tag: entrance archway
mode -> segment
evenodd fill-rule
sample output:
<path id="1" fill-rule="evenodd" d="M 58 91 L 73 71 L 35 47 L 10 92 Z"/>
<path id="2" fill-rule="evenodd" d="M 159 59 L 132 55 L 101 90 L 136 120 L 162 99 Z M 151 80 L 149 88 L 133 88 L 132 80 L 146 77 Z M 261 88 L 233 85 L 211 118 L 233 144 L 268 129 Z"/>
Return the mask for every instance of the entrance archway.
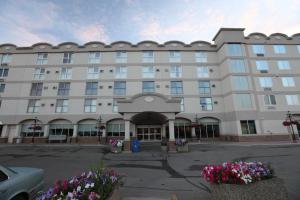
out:
<path id="1" fill-rule="evenodd" d="M 220 121 L 219 119 L 210 117 L 205 117 L 200 119 L 199 118 L 198 124 L 201 124 L 195 129 L 196 133 L 196 136 L 201 140 L 206 139 L 210 139 L 219 138 L 220 134 L 220 126 L 219 128 Z"/>

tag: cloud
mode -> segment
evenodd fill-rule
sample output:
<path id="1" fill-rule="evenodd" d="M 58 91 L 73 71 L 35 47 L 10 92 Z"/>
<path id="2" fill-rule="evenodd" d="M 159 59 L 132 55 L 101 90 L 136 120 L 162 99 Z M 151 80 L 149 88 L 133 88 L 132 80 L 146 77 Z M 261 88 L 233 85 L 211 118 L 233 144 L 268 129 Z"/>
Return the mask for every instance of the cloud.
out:
<path id="1" fill-rule="evenodd" d="M 92 24 L 90 25 L 81 27 L 75 32 L 75 36 L 80 42 L 85 43 L 91 41 L 100 41 L 105 43 L 109 42 L 109 37 L 106 33 L 106 31 L 103 25 L 99 24 Z"/>

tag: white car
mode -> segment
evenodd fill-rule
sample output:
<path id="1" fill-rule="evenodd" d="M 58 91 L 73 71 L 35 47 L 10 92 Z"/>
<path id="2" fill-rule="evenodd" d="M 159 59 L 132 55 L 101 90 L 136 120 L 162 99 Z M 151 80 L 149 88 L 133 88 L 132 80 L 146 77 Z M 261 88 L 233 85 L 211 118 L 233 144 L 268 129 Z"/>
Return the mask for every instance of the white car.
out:
<path id="1" fill-rule="evenodd" d="M 35 198 L 39 192 L 43 189 L 44 181 L 44 172 L 42 169 L 22 167 L 5 167 L 0 165 L 0 200 L 31 200 Z"/>

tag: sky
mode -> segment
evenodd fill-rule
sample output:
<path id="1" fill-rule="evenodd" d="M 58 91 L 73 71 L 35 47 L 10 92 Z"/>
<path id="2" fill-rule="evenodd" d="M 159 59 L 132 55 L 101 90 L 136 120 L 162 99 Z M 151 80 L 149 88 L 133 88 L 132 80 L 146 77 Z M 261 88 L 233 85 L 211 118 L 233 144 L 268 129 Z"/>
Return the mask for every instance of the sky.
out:
<path id="1" fill-rule="evenodd" d="M 160 43 L 172 40 L 177 40 L 189 43 L 199 40 L 211 42 L 213 37 L 221 27 L 245 28 L 245 35 L 255 32 L 261 32 L 269 35 L 276 32 L 286 33 L 289 36 L 300 32 L 300 0 L 0 0 L 0 44 L 9 43 L 19 46 L 30 46 L 39 42 L 46 42 L 56 45 L 63 42 L 74 42 L 82 45 L 90 41 L 100 41 L 108 44 L 115 41 L 127 41 L 135 44 L 144 40 L 153 40 Z"/>

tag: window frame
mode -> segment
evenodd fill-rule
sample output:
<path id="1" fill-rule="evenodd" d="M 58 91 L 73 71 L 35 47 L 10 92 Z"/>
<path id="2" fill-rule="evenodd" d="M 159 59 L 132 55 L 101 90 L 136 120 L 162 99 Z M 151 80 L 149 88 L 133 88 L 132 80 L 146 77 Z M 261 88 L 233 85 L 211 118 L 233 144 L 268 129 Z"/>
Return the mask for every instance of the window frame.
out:
<path id="1" fill-rule="evenodd" d="M 114 81 L 114 95 L 119 96 L 125 96 L 126 94 L 126 81 Z"/>
<path id="2" fill-rule="evenodd" d="M 142 69 L 142 78 L 155 78 L 155 67 L 153 66 L 143 66 Z M 145 70 L 145 69 L 149 69 L 151 68 L 150 72 L 149 70 Z"/>
<path id="3" fill-rule="evenodd" d="M 142 81 L 142 93 L 151 93 L 155 92 L 155 81 Z M 148 85 L 149 86 L 154 86 L 152 87 L 144 87 Z M 151 83 L 151 85 L 149 85 L 147 84 Z"/>
<path id="4" fill-rule="evenodd" d="M 45 53 L 41 52 L 37 54 L 37 58 L 36 63 L 38 65 L 46 65 L 48 62 L 48 53 Z"/>
<path id="5" fill-rule="evenodd" d="M 256 125 L 255 120 L 240 120 L 240 125 L 242 133 L 242 135 L 253 135 L 257 134 Z M 243 129 L 242 123 L 246 123 L 247 128 L 246 132 L 242 131 L 246 129 Z M 251 130 L 249 123 L 250 124 L 251 121 L 251 126 L 253 126 Z M 254 130 L 254 132 L 250 131 L 253 130 Z"/>
<path id="6" fill-rule="evenodd" d="M 101 63 L 101 52 L 99 51 L 91 51 L 90 53 L 89 51 L 89 56 L 88 60 L 89 64 L 97 64 Z M 97 54 L 99 54 L 98 58 L 97 55 Z M 95 56 L 92 56 L 93 55 Z"/>
<path id="7" fill-rule="evenodd" d="M 40 99 L 30 99 L 28 100 L 27 113 L 39 113 L 39 108 L 40 110 L 41 104 Z"/>
<path id="8" fill-rule="evenodd" d="M 269 70 L 269 65 L 267 61 L 265 60 L 257 60 L 255 61 L 256 67 L 256 68 L 258 71 L 265 70 Z"/>
<path id="9" fill-rule="evenodd" d="M 143 55 L 142 59 L 143 63 L 153 63 L 154 61 L 154 51 L 143 51 L 142 53 Z M 149 55 L 149 53 L 151 54 L 153 55 Z"/>
<path id="10" fill-rule="evenodd" d="M 127 78 L 127 67 L 125 66 L 116 66 L 115 68 L 115 72 L 114 74 L 116 79 L 123 79 Z"/>
<path id="11" fill-rule="evenodd" d="M 253 54 L 265 54 L 265 46 L 260 44 L 256 44 L 254 45 L 250 45 L 252 46 L 252 50 Z"/>
<path id="12" fill-rule="evenodd" d="M 98 95 L 98 84 L 100 84 L 96 81 L 89 81 L 91 82 L 86 82 L 85 93 L 85 95 Z M 90 86 L 92 87 L 89 87 Z"/>
<path id="13" fill-rule="evenodd" d="M 272 77 L 259 77 L 259 83 L 261 88 L 272 88 L 273 86 L 273 82 Z M 265 80 L 272 80 L 270 82 Z"/>
<path id="14" fill-rule="evenodd" d="M 59 79 L 62 80 L 68 80 L 72 79 L 72 68 L 70 67 L 62 67 L 60 72 Z"/>
<path id="15" fill-rule="evenodd" d="M 198 80 L 198 89 L 199 95 L 210 96 L 211 94 L 211 85 L 209 80 Z M 204 83 L 208 83 L 208 87 L 206 84 L 206 88 L 205 86 L 204 88 L 202 84 Z M 203 91 L 205 92 L 202 92 Z M 207 91 L 209 92 L 206 92 Z"/>
<path id="16" fill-rule="evenodd" d="M 97 109 L 97 99 L 95 98 L 86 98 L 84 101 L 84 112 L 87 113 L 96 113 Z M 89 102 L 90 102 L 90 104 L 86 104 Z"/>
<path id="17" fill-rule="evenodd" d="M 61 63 L 66 64 L 73 64 L 74 54 L 74 52 L 63 52 L 63 62 Z"/>
<path id="18" fill-rule="evenodd" d="M 173 50 L 169 51 L 169 62 L 181 62 L 181 51 L 177 50 Z"/>
<path id="19" fill-rule="evenodd" d="M 35 80 L 43 80 L 45 79 L 46 69 L 42 67 L 38 67 L 34 69 L 33 78 Z"/>
<path id="20" fill-rule="evenodd" d="M 55 112 L 58 113 L 67 113 L 69 108 L 69 99 L 57 99 L 56 102 Z M 63 102 L 61 103 L 58 102 Z"/>
<path id="21" fill-rule="evenodd" d="M 209 67 L 205 66 L 198 66 L 197 69 L 197 77 L 200 78 L 209 78 L 210 76 L 209 71 Z"/>
<path id="22" fill-rule="evenodd" d="M 286 54 L 286 49 L 285 45 L 273 45 L 273 49 L 275 54 Z"/>
<path id="23" fill-rule="evenodd" d="M 170 81 L 170 94 L 173 95 L 182 95 L 184 93 L 183 90 L 183 82 L 181 81 Z M 181 86 L 179 87 L 177 87 L 177 86 Z M 175 88 L 174 86 L 175 86 L 176 86 Z M 181 84 L 178 84 L 179 83 Z M 175 91 L 177 92 L 174 92 Z"/>
<path id="24" fill-rule="evenodd" d="M 271 94 L 267 94 L 269 95 L 264 95 L 264 104 L 267 105 L 276 105 L 277 104 L 276 101 L 276 96 Z"/>
<path id="25" fill-rule="evenodd" d="M 91 66 L 87 68 L 87 79 L 99 79 L 100 72 L 99 67 L 93 66 Z"/>
<path id="26" fill-rule="evenodd" d="M 34 82 L 36 83 L 32 83 L 31 86 L 30 95 L 28 96 L 42 96 L 43 88 L 43 82 Z"/>
<path id="27" fill-rule="evenodd" d="M 281 77 L 281 80 L 283 87 L 295 87 L 296 86 L 295 83 L 294 77 Z"/>
<path id="28" fill-rule="evenodd" d="M 207 63 L 208 61 L 208 55 L 206 51 L 196 51 L 195 54 L 195 62 L 200 63 Z"/>
<path id="29" fill-rule="evenodd" d="M 178 65 L 174 65 L 170 66 L 170 78 L 182 78 L 182 66 Z"/>
<path id="30" fill-rule="evenodd" d="M 71 83 L 69 82 L 59 82 L 58 87 L 57 96 L 69 96 Z M 60 86 L 65 86 L 63 87 Z M 69 87 L 66 87 L 67 86 Z"/>
<path id="31" fill-rule="evenodd" d="M 291 69 L 290 64 L 291 63 L 287 60 L 278 60 L 277 63 L 278 69 L 281 70 L 290 70 Z"/>
<path id="32" fill-rule="evenodd" d="M 212 97 L 200 97 L 200 106 L 202 111 L 212 111 L 213 109 L 213 104 Z M 210 101 L 207 101 L 208 100 Z"/>

